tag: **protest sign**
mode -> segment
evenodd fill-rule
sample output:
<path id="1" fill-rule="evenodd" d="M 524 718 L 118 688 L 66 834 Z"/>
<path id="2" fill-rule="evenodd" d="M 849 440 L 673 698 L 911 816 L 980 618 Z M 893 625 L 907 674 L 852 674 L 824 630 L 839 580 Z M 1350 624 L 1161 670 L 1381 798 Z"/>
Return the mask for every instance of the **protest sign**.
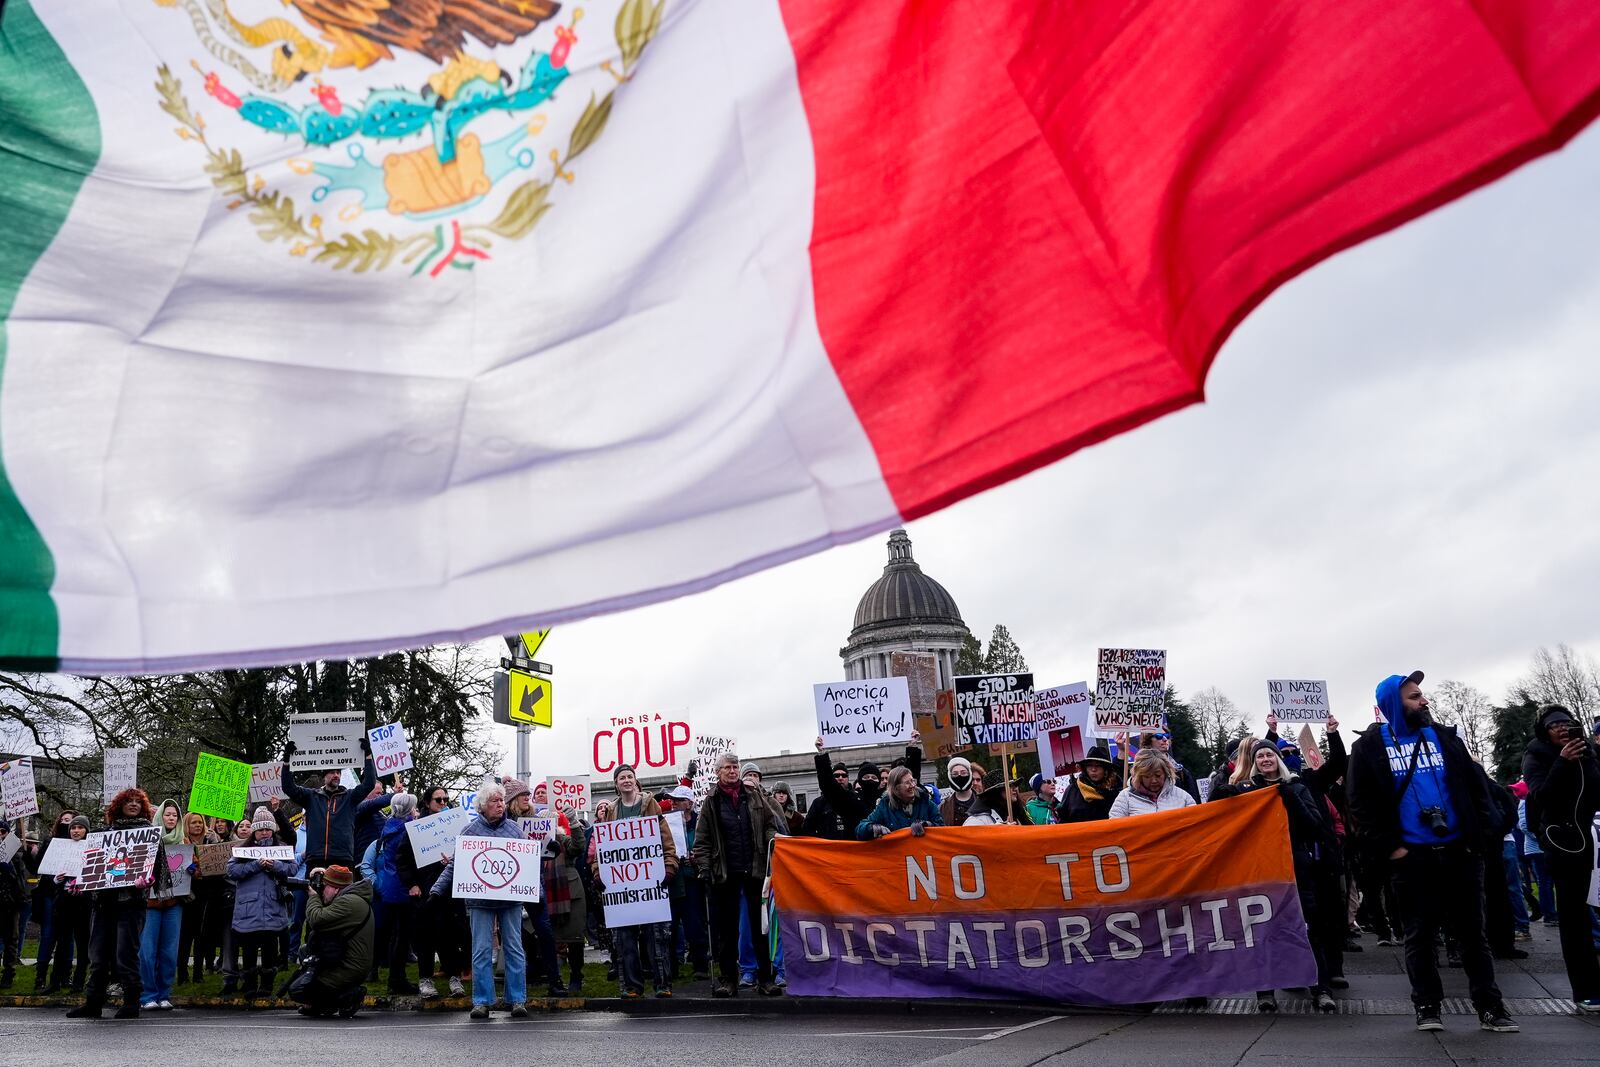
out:
<path id="1" fill-rule="evenodd" d="M 1280 723 L 1312 724 L 1325 725 L 1330 712 L 1327 684 L 1321 680 L 1284 680 L 1268 680 L 1269 711 L 1276 716 Z"/>
<path id="2" fill-rule="evenodd" d="M 953 691 L 939 689 L 938 660 L 932 653 L 907 652 L 893 652 L 889 654 L 890 677 L 901 677 L 906 680 L 914 725 L 920 736 L 925 758 L 936 759 L 955 755 L 959 750 L 955 743 Z"/>
<path id="3" fill-rule="evenodd" d="M 22 847 L 22 835 L 18 833 L 8 833 L 3 840 L 0 840 L 0 862 L 9 862 Z"/>
<path id="4" fill-rule="evenodd" d="M 940 828 L 918 838 L 902 831 L 866 845 L 845 845 L 817 839 L 779 837 L 774 851 L 773 877 L 790 992 L 802 996 L 1015 998 L 1019 989 L 1080 1006 L 1141 1003 L 1315 984 L 1316 972 L 1295 882 L 1285 809 L 1272 790 L 1260 790 L 1220 804 L 1122 820 L 1006 830 L 988 827 Z M 1220 842 L 1252 841 L 1249 849 L 1219 847 Z"/>
<path id="5" fill-rule="evenodd" d="M 190 812 L 236 820 L 244 810 L 249 797 L 252 765 L 203 752 L 198 757 L 188 808 Z"/>
<path id="6" fill-rule="evenodd" d="M 282 799 L 287 797 L 282 788 L 282 761 L 251 765 L 250 784 L 248 799 L 249 803 L 265 802 L 275 798 Z"/>
<path id="7" fill-rule="evenodd" d="M 1029 673 L 959 676 L 955 679 L 957 743 L 963 748 L 979 745 L 1005 745 L 1034 741 L 1035 721 L 1033 676 Z"/>
<path id="8" fill-rule="evenodd" d="M 691 736 L 687 715 L 680 713 L 647 713 L 631 716 L 612 716 L 598 721 L 591 728 L 591 753 L 594 772 L 609 778 L 619 764 L 631 765 L 641 777 L 656 773 L 666 773 L 679 764 L 688 752 Z"/>
<path id="9" fill-rule="evenodd" d="M 175 845 L 167 847 L 165 851 L 171 882 L 171 890 L 174 897 L 184 897 L 190 895 L 192 878 L 188 868 L 194 860 L 194 845 Z"/>
<path id="10" fill-rule="evenodd" d="M 517 821 L 525 837 L 529 840 L 544 844 L 555 834 L 557 827 L 557 817 L 552 815 L 525 817 Z"/>
<path id="11" fill-rule="evenodd" d="M 499 900 L 519 902 L 537 902 L 541 897 L 541 877 L 542 843 L 533 840 L 475 836 L 457 838 L 453 867 L 453 892 L 456 900 Z"/>
<path id="12" fill-rule="evenodd" d="M 606 926 L 612 929 L 671 920 L 661 820 L 656 816 L 598 822 L 593 829 L 596 855 L 602 886 L 602 898 Z"/>
<path id="13" fill-rule="evenodd" d="M 457 834 L 474 819 L 474 813 L 464 808 L 447 808 L 439 813 L 405 823 L 417 866 L 421 867 L 440 861 L 444 853 L 452 851 Z"/>
<path id="14" fill-rule="evenodd" d="M 686 840 L 685 813 L 681 811 L 674 811 L 663 816 L 667 824 L 680 863 L 688 862 L 689 851 Z"/>
<path id="15" fill-rule="evenodd" d="M 396 722 L 373 728 L 368 733 L 370 747 L 377 775 L 384 776 L 411 770 L 413 765 L 408 737 L 402 723 Z"/>
<path id="16" fill-rule="evenodd" d="M 903 678 L 889 678 L 813 684 L 814 698 L 819 734 L 827 747 L 897 743 L 905 743 L 914 729 L 907 681 Z"/>
<path id="17" fill-rule="evenodd" d="M 1090 726 L 1093 710 L 1086 681 L 1035 691 L 1035 716 L 1036 743 L 1042 774 L 1058 779 L 1078 772 L 1079 764 L 1091 742 Z"/>
<path id="18" fill-rule="evenodd" d="M 696 767 L 692 783 L 694 798 L 694 807 L 698 810 L 705 798 L 716 785 L 715 763 L 722 755 L 737 752 L 737 742 L 732 736 L 699 735 L 695 737 L 694 759 Z"/>
<path id="19" fill-rule="evenodd" d="M 1306 767 L 1312 770 L 1319 770 L 1324 765 L 1324 759 L 1309 725 L 1302 725 L 1299 734 L 1298 745 Z"/>
<path id="20" fill-rule="evenodd" d="M 290 715 L 290 739 L 296 747 L 291 763 L 291 771 L 298 772 L 361 767 L 365 762 L 359 743 L 366 733 L 364 715 L 359 712 L 301 713 Z"/>
<path id="21" fill-rule="evenodd" d="M 1097 680 L 1094 698 L 1093 731 L 1096 736 L 1108 738 L 1120 731 L 1162 730 L 1165 723 L 1166 653 L 1162 650 L 1101 648 L 1098 654 Z"/>
<path id="22" fill-rule="evenodd" d="M 124 830 L 112 830 L 88 835 L 79 885 L 86 891 L 133 887 L 143 879 L 149 878 L 153 870 L 160 842 L 161 827 L 150 826 Z"/>
<path id="23" fill-rule="evenodd" d="M 137 762 L 138 748 L 106 748 L 103 753 L 103 796 L 108 801 L 123 790 L 137 786 Z"/>
<path id="24" fill-rule="evenodd" d="M 590 778 L 587 774 L 577 776 L 549 777 L 544 784 L 545 792 L 545 803 L 555 810 L 570 815 L 576 811 L 592 811 L 590 784 Z M 534 800 L 535 806 L 540 803 L 536 795 Z"/>
<path id="25" fill-rule="evenodd" d="M 87 841 L 74 841 L 68 838 L 53 838 L 48 840 L 48 846 L 41 860 L 38 872 L 39 876 L 50 876 L 61 874 L 76 878 L 82 870 Z"/>
<path id="26" fill-rule="evenodd" d="M 293 863 L 295 859 L 295 849 L 293 845 L 268 845 L 264 846 L 250 845 L 242 845 L 232 849 L 232 858 L 240 859 L 284 861 Z"/>
<path id="27" fill-rule="evenodd" d="M 197 850 L 198 874 L 203 877 L 211 877 L 225 875 L 228 861 L 231 859 L 234 846 L 232 842 L 200 844 Z"/>
<path id="28" fill-rule="evenodd" d="M 0 802 L 4 809 L 4 817 L 9 821 L 40 813 L 37 798 L 37 791 L 31 757 L 23 757 L 17 760 L 0 764 Z"/>

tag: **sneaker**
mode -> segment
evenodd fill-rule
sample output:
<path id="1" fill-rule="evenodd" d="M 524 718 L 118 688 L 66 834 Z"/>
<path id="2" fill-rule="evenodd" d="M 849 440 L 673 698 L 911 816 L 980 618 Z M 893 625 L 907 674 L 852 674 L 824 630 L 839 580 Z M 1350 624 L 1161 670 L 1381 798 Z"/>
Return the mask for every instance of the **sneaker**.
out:
<path id="1" fill-rule="evenodd" d="M 1582 1013 L 1600 1013 L 1600 998 L 1590 998 L 1574 1002 L 1577 1010 Z"/>
<path id="2" fill-rule="evenodd" d="M 525 1004 L 520 1002 L 511 1005 L 509 1014 L 511 1018 L 518 1019 L 526 1019 L 528 1016 L 528 1011 Z"/>
<path id="3" fill-rule="evenodd" d="M 634 1000 L 642 997 L 642 990 L 628 989 L 622 992 L 622 998 L 628 1000 Z"/>
<path id="4" fill-rule="evenodd" d="M 139 1004 L 141 1010 L 159 1010 L 159 1001 L 153 1000 L 149 1001 L 141 1001 L 140 1006 Z"/>
<path id="5" fill-rule="evenodd" d="M 673 990 L 669 987 L 665 987 L 656 990 L 654 995 L 658 999 L 671 999 L 673 996 Z"/>
<path id="6" fill-rule="evenodd" d="M 734 989 L 728 982 L 719 979 L 713 983 L 712 992 L 713 997 L 718 998 L 728 998 L 734 996 Z"/>
<path id="7" fill-rule="evenodd" d="M 1416 1008 L 1416 1030 L 1425 1032 L 1442 1031 L 1444 1027 L 1440 1015 L 1440 1007 L 1433 1005 L 1424 1005 Z"/>
<path id="8" fill-rule="evenodd" d="M 1524 929 L 1516 932 L 1514 936 L 1514 941 L 1526 942 L 1530 942 L 1532 938 L 1531 930 Z"/>
<path id="9" fill-rule="evenodd" d="M 420 996 L 424 999 L 429 999 L 436 998 L 438 994 L 437 988 L 432 980 L 427 978 L 421 978 L 418 983 L 418 991 Z"/>
<path id="10" fill-rule="evenodd" d="M 489 1009 L 487 1005 L 474 1005 L 469 1013 L 470 1018 L 476 1020 L 484 1020 L 489 1018 Z"/>
<path id="11" fill-rule="evenodd" d="M 739 983 L 739 988 L 753 988 L 756 984 L 754 976 L 741 976 Z"/>
<path id="12" fill-rule="evenodd" d="M 1328 992 L 1323 991 L 1317 993 L 1315 997 L 1315 1004 L 1318 1011 L 1324 1013 L 1336 1013 L 1338 1010 L 1338 1004 Z"/>
<path id="13" fill-rule="evenodd" d="M 156 1006 L 161 1010 L 166 1011 L 170 1011 L 174 1009 L 174 1003 L 169 999 L 162 998 Z"/>
<path id="14" fill-rule="evenodd" d="M 449 981 L 449 991 L 451 996 L 458 997 L 462 997 L 466 995 L 466 991 L 461 980 L 457 977 L 451 977 Z"/>
<path id="15" fill-rule="evenodd" d="M 1258 1013 L 1269 1014 L 1275 1014 L 1278 1009 L 1278 1005 L 1276 1001 L 1275 993 L 1266 993 L 1258 994 L 1257 1001 L 1257 1009 Z"/>
<path id="16" fill-rule="evenodd" d="M 1520 1028 L 1505 1012 L 1503 1005 L 1479 1012 L 1480 1030 L 1501 1033 L 1520 1033 Z"/>
<path id="17" fill-rule="evenodd" d="M 763 996 L 769 997 L 782 995 L 784 990 L 773 982 L 764 982 L 759 984 L 759 993 Z"/>
<path id="18" fill-rule="evenodd" d="M 786 989 L 787 985 L 786 976 L 780 975 L 775 978 L 773 984 L 782 989 Z"/>
<path id="19" fill-rule="evenodd" d="M 1379 938 L 1376 943 L 1379 947 L 1395 947 L 1400 943 L 1387 935 Z"/>

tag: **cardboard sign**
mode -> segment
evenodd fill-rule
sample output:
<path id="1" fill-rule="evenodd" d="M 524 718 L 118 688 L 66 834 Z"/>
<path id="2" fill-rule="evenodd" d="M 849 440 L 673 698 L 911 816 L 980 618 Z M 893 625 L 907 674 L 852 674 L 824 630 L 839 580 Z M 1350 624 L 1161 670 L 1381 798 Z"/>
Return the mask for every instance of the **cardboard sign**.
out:
<path id="1" fill-rule="evenodd" d="M 441 861 L 444 853 L 452 851 L 458 833 L 474 819 L 474 813 L 463 808 L 447 808 L 436 814 L 406 822 L 406 830 L 413 849 L 416 865 L 420 867 Z"/>
<path id="2" fill-rule="evenodd" d="M 1100 737 L 1110 737 L 1120 731 L 1163 730 L 1165 724 L 1166 650 L 1101 648 L 1098 655 L 1097 680 L 1094 701 L 1094 733 Z"/>
<path id="3" fill-rule="evenodd" d="M 64 875 L 75 878 L 80 876 L 88 841 L 74 841 L 68 838 L 57 839 L 53 838 L 48 841 L 48 845 L 39 865 L 38 874 L 42 876 Z"/>
<path id="4" fill-rule="evenodd" d="M 225 875 L 228 862 L 232 856 L 234 845 L 230 842 L 201 844 L 198 848 L 197 855 L 198 874 L 203 877 L 213 877 Z"/>
<path id="5" fill-rule="evenodd" d="M 31 757 L 23 757 L 17 760 L 0 765 L 0 804 L 3 804 L 5 818 L 10 821 L 40 813 L 37 797 L 37 791 Z"/>
<path id="6" fill-rule="evenodd" d="M 570 815 L 576 811 L 592 811 L 590 780 L 588 775 L 581 776 L 549 777 L 545 783 L 545 799 L 543 803 L 552 807 L 557 811 Z M 537 805 L 541 802 L 536 794 L 532 802 Z"/>
<path id="7" fill-rule="evenodd" d="M 251 765 L 250 784 L 248 800 L 251 804 L 268 801 L 275 798 L 284 799 L 287 795 L 282 788 L 282 761 Z"/>
<path id="8" fill-rule="evenodd" d="M 671 914 L 660 816 L 650 816 L 597 823 L 594 829 L 596 857 L 601 883 L 606 926 L 611 929 L 657 922 L 670 922 Z"/>
<path id="9" fill-rule="evenodd" d="M 266 846 L 242 845 L 232 850 L 232 858 L 238 859 L 286 861 L 292 864 L 295 860 L 295 849 L 293 845 L 270 845 Z"/>
<path id="10" fill-rule="evenodd" d="M 915 726 L 920 735 L 925 758 L 932 759 L 944 758 L 959 753 L 955 741 L 953 690 L 940 690 L 937 657 L 930 653 L 908 652 L 890 652 L 889 657 L 890 676 L 905 678 Z"/>
<path id="11" fill-rule="evenodd" d="M 692 734 L 686 715 L 675 713 L 648 713 L 632 716 L 612 716 L 597 723 L 591 730 L 592 767 L 595 773 L 609 778 L 617 766 L 624 764 L 633 766 L 640 777 L 669 772 L 687 757 Z"/>
<path id="12" fill-rule="evenodd" d="M 970 676 L 958 676 L 955 680 L 957 741 L 960 746 L 1031 743 L 1035 735 L 1035 715 L 1033 678 L 1032 673 Z"/>
<path id="13" fill-rule="evenodd" d="M 177 845 L 166 848 L 166 856 L 171 882 L 171 889 L 174 897 L 185 897 L 190 894 L 192 885 L 191 875 L 188 869 L 194 858 L 194 845 Z"/>
<path id="14" fill-rule="evenodd" d="M 374 728 L 367 733 L 377 776 L 384 776 L 411 770 L 413 765 L 409 741 L 402 723 L 396 722 Z"/>
<path id="15" fill-rule="evenodd" d="M 359 740 L 366 734 L 364 714 L 343 712 L 324 714 L 313 713 L 291 714 L 290 719 L 290 740 L 297 746 L 290 765 L 293 772 L 327 770 L 360 767 L 365 763 Z"/>
<path id="16" fill-rule="evenodd" d="M 201 752 L 198 757 L 188 808 L 190 812 L 235 820 L 243 812 L 248 801 L 251 782 L 251 764 Z"/>
<path id="17" fill-rule="evenodd" d="M 699 808 L 716 784 L 715 763 L 722 755 L 737 752 L 737 742 L 732 736 L 700 735 L 695 738 L 695 755 L 696 772 L 692 782 L 695 808 Z"/>
<path id="18" fill-rule="evenodd" d="M 680 811 L 674 811 L 663 816 L 666 822 L 675 847 L 676 855 L 680 858 L 680 862 L 687 862 L 689 851 L 686 838 L 685 813 Z"/>
<path id="19" fill-rule="evenodd" d="M 1036 744 L 1042 773 L 1058 779 L 1078 772 L 1080 763 L 1092 741 L 1091 728 L 1093 709 L 1087 683 L 1080 682 L 1035 692 Z"/>
<path id="20" fill-rule="evenodd" d="M 827 747 L 897 743 L 905 743 L 914 728 L 907 681 L 903 678 L 891 678 L 813 684 L 813 688 L 819 735 Z"/>
<path id="21" fill-rule="evenodd" d="M 103 753 L 103 795 L 108 801 L 124 789 L 137 787 L 137 762 L 138 748 L 106 748 Z"/>
<path id="22" fill-rule="evenodd" d="M 1280 724 L 1288 723 L 1325 725 L 1330 713 L 1329 695 L 1326 682 L 1321 680 L 1285 680 L 1268 680 L 1269 710 L 1276 716 Z"/>
<path id="23" fill-rule="evenodd" d="M 161 827 L 150 826 L 126 830 L 113 830 L 90 834 L 87 839 L 83 865 L 79 880 L 80 887 L 85 891 L 136 887 L 139 882 L 151 876 L 160 844 Z"/>
<path id="24" fill-rule="evenodd" d="M 541 899 L 542 843 L 533 840 L 490 837 L 461 837 L 456 840 L 453 867 L 453 892 L 456 900 L 500 900 L 518 902 L 535 902 Z"/>

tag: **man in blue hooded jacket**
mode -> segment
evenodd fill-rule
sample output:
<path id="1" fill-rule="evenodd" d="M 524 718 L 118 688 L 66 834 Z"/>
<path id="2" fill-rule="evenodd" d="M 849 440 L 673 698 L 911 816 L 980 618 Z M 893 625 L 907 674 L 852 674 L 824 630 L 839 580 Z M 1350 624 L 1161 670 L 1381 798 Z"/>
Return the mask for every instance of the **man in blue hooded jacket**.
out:
<path id="1" fill-rule="evenodd" d="M 1377 685 L 1376 699 L 1385 721 L 1366 729 L 1351 747 L 1348 781 L 1351 812 L 1369 861 L 1387 866 L 1404 932 L 1405 959 L 1419 1031 L 1443 1030 L 1439 1009 L 1443 996 L 1434 947 L 1442 919 L 1459 941 L 1461 958 L 1482 1030 L 1517 1033 L 1518 1028 L 1505 1012 L 1485 934 L 1484 901 L 1485 855 L 1499 852 L 1498 809 L 1490 797 L 1483 777 L 1454 728 L 1434 723 L 1421 688 L 1422 671 L 1405 676 L 1392 675 Z"/>

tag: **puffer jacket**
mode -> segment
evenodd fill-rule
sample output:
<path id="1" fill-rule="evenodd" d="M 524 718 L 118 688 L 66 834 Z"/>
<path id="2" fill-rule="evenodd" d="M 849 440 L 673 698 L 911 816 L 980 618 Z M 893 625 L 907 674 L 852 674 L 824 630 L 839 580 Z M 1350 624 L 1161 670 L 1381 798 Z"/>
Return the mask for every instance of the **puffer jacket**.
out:
<path id="1" fill-rule="evenodd" d="M 410 889 L 415 885 L 420 886 L 415 856 L 406 827 L 409 820 L 392 816 L 386 818 L 379 840 L 380 855 L 378 875 L 375 880 L 382 900 L 385 904 L 400 903 L 408 899 Z M 431 883 L 421 888 L 431 890 Z"/>
<path id="2" fill-rule="evenodd" d="M 260 933 L 281 931 L 289 925 L 290 915 L 287 894 L 281 891 L 295 866 L 292 861 L 273 861 L 270 867 L 264 867 L 259 860 L 233 857 L 227 864 L 227 878 L 235 887 L 231 927 L 237 933 Z M 273 839 L 265 844 L 278 845 L 275 834 Z"/>
<path id="3" fill-rule="evenodd" d="M 1153 800 L 1132 788 L 1124 788 L 1112 803 L 1107 816 L 1112 819 L 1180 809 L 1196 804 L 1192 797 L 1169 781 L 1160 795 Z"/>

